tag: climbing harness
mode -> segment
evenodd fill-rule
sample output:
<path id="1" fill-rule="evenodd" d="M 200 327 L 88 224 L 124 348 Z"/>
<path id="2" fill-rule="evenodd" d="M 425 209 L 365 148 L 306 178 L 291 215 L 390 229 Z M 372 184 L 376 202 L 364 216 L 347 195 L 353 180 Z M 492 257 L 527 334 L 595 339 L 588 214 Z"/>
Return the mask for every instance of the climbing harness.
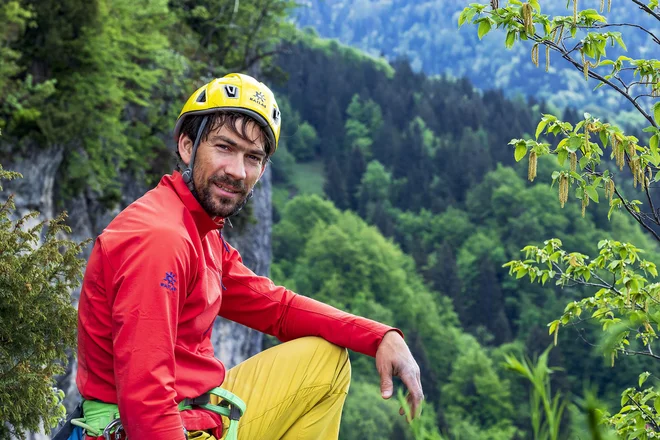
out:
<path id="1" fill-rule="evenodd" d="M 52 440 L 80 440 L 83 434 L 90 437 L 101 437 L 105 440 L 127 440 L 121 422 L 117 405 L 93 400 L 83 400 L 82 404 L 69 417 L 63 427 Z M 246 405 L 239 397 L 224 389 L 217 387 L 196 398 L 187 398 L 178 404 L 178 410 L 183 411 L 190 410 L 196 407 L 205 409 L 229 418 L 229 424 L 221 440 L 237 440 L 239 419 L 245 413 Z M 196 431 L 189 433 L 183 428 L 187 440 L 205 440 L 212 437 L 203 431 Z M 212 395 L 218 397 L 220 401 L 217 405 L 212 403 Z"/>

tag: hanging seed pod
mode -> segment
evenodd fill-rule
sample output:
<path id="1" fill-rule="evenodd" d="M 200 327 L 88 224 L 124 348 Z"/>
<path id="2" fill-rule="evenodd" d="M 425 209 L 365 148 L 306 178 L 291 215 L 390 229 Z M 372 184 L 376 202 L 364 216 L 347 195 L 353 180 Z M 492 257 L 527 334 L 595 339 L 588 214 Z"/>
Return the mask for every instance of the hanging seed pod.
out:
<path id="1" fill-rule="evenodd" d="M 535 34 L 534 33 L 533 14 L 532 6 L 528 3 L 524 3 L 522 7 L 523 24 L 525 29 L 525 32 L 531 35 Z"/>
<path id="2" fill-rule="evenodd" d="M 657 85 L 653 87 L 651 93 L 652 97 L 660 97 L 660 83 L 657 84 Z"/>
<path id="3" fill-rule="evenodd" d="M 609 200 L 611 203 L 614 193 L 614 181 L 610 179 L 604 185 L 605 195 Z"/>
<path id="4" fill-rule="evenodd" d="M 497 10 L 499 7 L 499 1 L 497 0 L 491 0 L 491 6 L 493 10 Z"/>
<path id="5" fill-rule="evenodd" d="M 529 157 L 528 174 L 528 181 L 533 182 L 537 174 L 537 154 L 533 149 L 530 153 Z"/>
<path id="6" fill-rule="evenodd" d="M 563 24 L 560 28 L 559 38 L 558 38 L 557 42 L 560 42 L 563 38 L 564 28 Z"/>
<path id="7" fill-rule="evenodd" d="M 584 154 L 587 155 L 590 153 L 590 136 L 589 131 L 587 126 L 585 126 L 584 135 L 584 141 L 583 146 Z"/>
<path id="8" fill-rule="evenodd" d="M 616 135 L 612 133 L 611 137 L 611 141 L 613 152 L 615 157 L 616 163 L 620 170 L 623 170 L 625 163 L 625 158 L 623 146 L 620 144 Z"/>
<path id="9" fill-rule="evenodd" d="M 578 1 L 579 0 L 573 0 L 573 23 L 576 24 L 577 22 Z"/>
<path id="10" fill-rule="evenodd" d="M 633 158 L 629 160 L 629 166 L 631 170 L 631 172 L 633 176 L 633 185 L 636 189 L 637 185 L 639 176 L 638 168 L 639 164 L 638 163 L 638 159 L 634 158 Z"/>
<path id="11" fill-rule="evenodd" d="M 578 162 L 577 158 L 577 154 L 575 152 L 571 152 L 569 158 L 570 156 L 570 169 L 572 172 L 576 172 L 577 168 L 577 162 Z"/>
<path id="12" fill-rule="evenodd" d="M 559 196 L 560 206 L 563 208 L 568 199 L 569 187 L 569 179 L 566 174 L 562 174 L 559 179 Z"/>
<path id="13" fill-rule="evenodd" d="M 586 211 L 586 209 L 589 203 L 589 197 L 586 193 L 583 193 L 582 202 L 582 217 L 585 217 Z"/>
<path id="14" fill-rule="evenodd" d="M 545 48 L 546 50 L 546 62 L 545 71 L 548 72 L 550 67 L 550 46 L 548 45 L 547 44 Z"/>
<path id="15" fill-rule="evenodd" d="M 600 12 L 603 13 L 605 5 L 605 4 L 604 0 L 601 0 L 600 7 Z"/>
<path id="16" fill-rule="evenodd" d="M 539 67 L 539 45 L 537 42 L 532 48 L 531 54 L 531 58 L 533 63 L 536 67 Z"/>
<path id="17" fill-rule="evenodd" d="M 611 10 L 611 0 L 608 0 L 608 6 L 607 8 L 608 14 Z"/>

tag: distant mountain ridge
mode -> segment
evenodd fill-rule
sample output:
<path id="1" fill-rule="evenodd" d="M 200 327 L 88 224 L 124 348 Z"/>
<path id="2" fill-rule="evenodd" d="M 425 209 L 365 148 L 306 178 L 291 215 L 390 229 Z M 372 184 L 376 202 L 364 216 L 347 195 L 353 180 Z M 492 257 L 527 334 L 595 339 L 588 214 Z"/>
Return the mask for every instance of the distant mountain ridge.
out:
<path id="1" fill-rule="evenodd" d="M 549 74 L 544 71 L 544 53 L 541 54 L 541 67 L 537 68 L 531 62 L 529 42 L 518 42 L 511 50 L 506 50 L 503 43 L 504 33 L 493 31 L 479 42 L 475 26 L 468 25 L 458 30 L 458 14 L 471 2 L 466 0 L 307 0 L 296 12 L 296 22 L 299 27 L 314 27 L 321 37 L 334 38 L 374 55 L 381 55 L 390 60 L 405 57 L 409 59 L 414 70 L 421 71 L 429 75 L 444 74 L 457 77 L 466 76 L 480 89 L 503 88 L 509 96 L 520 94 L 544 99 L 554 106 L 561 108 L 572 106 L 581 110 L 617 112 L 630 107 L 619 95 L 603 88 L 593 93 L 594 81 L 585 82 L 582 74 L 555 54 L 551 54 L 551 68 Z M 613 0 L 611 13 L 604 13 L 610 22 L 631 22 L 643 25 L 650 29 L 655 25 L 649 17 L 628 1 Z M 624 54 L 633 57 L 653 57 L 654 44 L 648 35 L 640 31 L 626 31 L 623 36 L 629 51 Z M 542 12 L 551 15 L 571 15 L 564 0 L 545 1 L 541 0 Z M 596 0 L 584 0 L 579 3 L 580 8 L 600 8 L 600 2 Z"/>

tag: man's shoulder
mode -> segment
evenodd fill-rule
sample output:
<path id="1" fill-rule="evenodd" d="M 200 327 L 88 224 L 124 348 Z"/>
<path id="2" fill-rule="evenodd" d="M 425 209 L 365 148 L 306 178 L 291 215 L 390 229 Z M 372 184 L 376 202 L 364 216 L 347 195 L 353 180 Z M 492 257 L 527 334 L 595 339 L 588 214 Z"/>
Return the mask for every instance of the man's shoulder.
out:
<path id="1" fill-rule="evenodd" d="M 103 243 L 106 251 L 118 246 L 123 247 L 131 247 L 152 242 L 156 243 L 163 241 L 173 246 L 190 242 L 190 233 L 186 226 L 186 208 L 178 196 L 168 188 L 156 187 L 132 203 L 117 215 L 104 230 L 99 237 Z"/>

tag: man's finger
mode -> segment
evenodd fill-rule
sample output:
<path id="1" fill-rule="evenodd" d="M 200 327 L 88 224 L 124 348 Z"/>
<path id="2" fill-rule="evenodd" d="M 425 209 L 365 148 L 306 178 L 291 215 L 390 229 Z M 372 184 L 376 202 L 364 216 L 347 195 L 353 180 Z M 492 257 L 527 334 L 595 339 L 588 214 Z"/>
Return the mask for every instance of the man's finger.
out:
<path id="1" fill-rule="evenodd" d="M 391 365 L 389 365 L 384 367 L 380 373 L 381 379 L 381 394 L 384 399 L 388 399 L 392 396 L 393 392 L 392 371 Z"/>
<path id="2" fill-rule="evenodd" d="M 407 400 L 411 410 L 411 414 L 413 418 L 417 415 L 418 408 L 419 408 L 424 397 L 419 376 L 416 371 L 414 372 L 409 370 L 404 375 L 403 373 L 400 377 L 402 381 L 408 390 Z"/>

